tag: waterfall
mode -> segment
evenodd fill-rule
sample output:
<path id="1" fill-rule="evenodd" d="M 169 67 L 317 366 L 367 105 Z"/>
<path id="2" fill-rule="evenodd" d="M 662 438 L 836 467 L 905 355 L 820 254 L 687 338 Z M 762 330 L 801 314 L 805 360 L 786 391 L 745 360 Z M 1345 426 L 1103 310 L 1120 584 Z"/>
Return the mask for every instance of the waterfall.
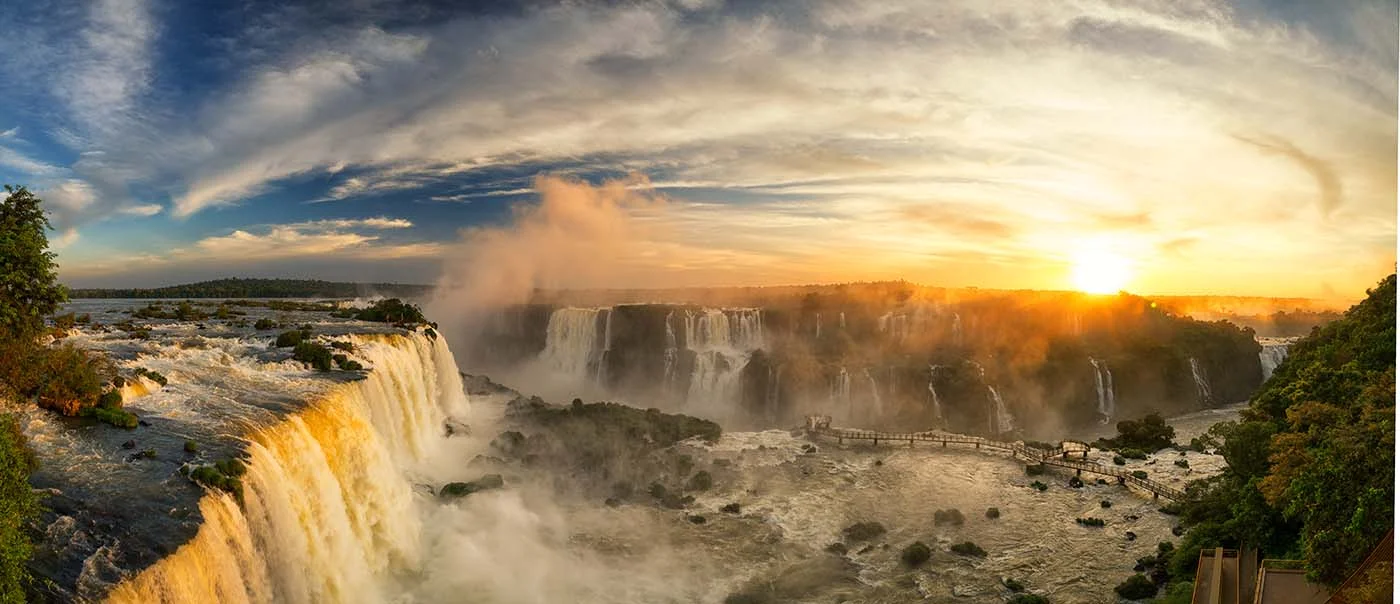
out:
<path id="1" fill-rule="evenodd" d="M 608 360 L 611 350 L 611 346 L 613 327 L 614 308 L 608 308 L 603 311 L 607 314 L 604 321 L 605 325 L 604 337 L 602 345 L 602 350 L 598 357 L 595 370 L 594 381 L 601 384 L 605 383 Z"/>
<path id="2" fill-rule="evenodd" d="M 940 366 L 931 364 L 929 366 L 929 379 L 927 385 L 927 389 L 930 395 L 931 403 L 933 407 L 936 420 L 943 420 L 943 413 L 941 405 L 941 401 L 936 391 L 934 383 L 936 373 Z"/>
<path id="3" fill-rule="evenodd" d="M 888 312 L 878 318 L 878 328 L 879 332 L 888 334 L 891 338 L 901 341 L 908 336 L 909 328 L 908 316 L 904 314 L 897 314 L 892 312 Z"/>
<path id="4" fill-rule="evenodd" d="M 674 311 L 670 311 L 665 318 L 665 348 L 663 354 L 664 363 L 663 376 L 663 385 L 668 391 L 674 382 L 678 357 L 678 344 L 675 330 L 672 323 L 674 316 Z"/>
<path id="5" fill-rule="evenodd" d="M 989 431 L 994 434 L 1006 433 L 1014 430 L 1014 418 L 1005 404 L 998 390 L 986 381 L 985 368 L 976 361 L 967 361 L 976 367 L 979 377 L 986 387 L 989 394 L 989 401 L 992 407 L 989 417 Z"/>
<path id="6" fill-rule="evenodd" d="M 875 377 L 871 373 L 867 367 L 862 371 L 866 378 L 870 388 L 873 403 L 871 415 L 877 418 L 883 414 L 883 401 L 880 392 L 879 385 Z"/>
<path id="7" fill-rule="evenodd" d="M 1196 386 L 1199 399 L 1201 403 L 1207 405 L 1211 403 L 1213 399 L 1209 383 L 1206 378 L 1203 370 L 1200 366 L 1196 358 L 1190 357 L 1189 362 L 1193 378 Z"/>
<path id="8" fill-rule="evenodd" d="M 1287 357 L 1291 343 L 1286 340 L 1264 339 L 1260 342 L 1262 346 L 1259 356 L 1263 380 L 1268 381 L 1282 361 Z"/>
<path id="9" fill-rule="evenodd" d="M 1104 423 L 1108 423 L 1114 415 L 1116 407 L 1116 401 L 1111 372 L 1108 367 L 1106 362 L 1095 359 L 1091 357 L 1090 361 L 1095 373 L 1095 382 L 1097 394 L 1097 406 L 1098 412 L 1102 417 Z"/>
<path id="10" fill-rule="evenodd" d="M 815 339 L 821 339 L 822 321 L 821 314 L 817 313 L 815 317 Z"/>
<path id="11" fill-rule="evenodd" d="M 961 345 L 963 340 L 962 321 L 959 313 L 954 313 L 952 327 L 956 344 Z"/>
<path id="12" fill-rule="evenodd" d="M 547 369 L 558 373 L 581 378 L 588 378 L 590 366 L 598 362 L 600 354 L 598 339 L 598 316 L 601 310 L 597 308 L 560 308 L 551 313 L 547 327 L 545 347 L 540 356 Z"/>
<path id="13" fill-rule="evenodd" d="M 841 408 L 845 408 L 848 413 L 848 419 L 851 415 L 851 385 L 850 376 L 845 367 L 841 367 L 838 373 L 833 377 L 830 392 L 830 398 L 833 410 Z"/>
<path id="14" fill-rule="evenodd" d="M 706 309 L 699 312 L 685 311 L 685 347 L 697 353 L 686 400 L 687 406 L 696 406 L 712 410 L 732 405 L 739 400 L 742 388 L 740 377 L 752 351 L 763 347 L 763 331 L 761 313 L 758 309 Z"/>
<path id="15" fill-rule="evenodd" d="M 844 331 L 846 328 L 846 316 L 844 312 L 839 312 L 839 328 Z"/>
<path id="16" fill-rule="evenodd" d="M 987 387 L 993 402 L 993 433 L 998 434 L 1010 432 L 1014 429 L 1013 417 L 1007 408 L 1001 396 L 995 387 L 988 385 Z"/>
<path id="17" fill-rule="evenodd" d="M 194 538 L 167 557 L 117 586 L 108 597 L 114 603 L 281 602 L 294 603 L 388 601 L 385 578 L 417 568 L 423 528 L 413 508 L 413 487 L 402 471 L 425 458 L 441 437 L 444 418 L 467 412 L 467 403 L 455 362 L 443 339 L 416 335 L 356 336 L 357 353 L 374 366 L 366 379 L 339 385 L 296 414 L 247 435 L 248 472 L 243 478 L 243 504 L 224 492 L 209 491 L 198 504 L 204 521 Z"/>

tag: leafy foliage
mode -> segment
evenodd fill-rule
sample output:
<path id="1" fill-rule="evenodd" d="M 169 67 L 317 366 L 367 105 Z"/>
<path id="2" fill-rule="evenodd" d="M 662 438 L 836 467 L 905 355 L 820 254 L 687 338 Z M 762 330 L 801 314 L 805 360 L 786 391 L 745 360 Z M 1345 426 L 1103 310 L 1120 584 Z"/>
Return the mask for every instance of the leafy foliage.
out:
<path id="1" fill-rule="evenodd" d="M 377 301 L 371 306 L 356 313 L 354 318 L 364 321 L 380 322 L 400 324 L 427 324 L 428 322 L 417 305 L 406 303 L 396 297 Z"/>
<path id="2" fill-rule="evenodd" d="M 1156 595 L 1158 587 L 1145 576 L 1139 573 L 1132 576 L 1114 588 L 1114 590 L 1120 597 L 1131 600 L 1138 600 L 1147 598 Z"/>
<path id="3" fill-rule="evenodd" d="M 901 559 L 908 567 L 916 567 L 921 565 L 928 561 L 931 557 L 932 553 L 929 547 L 921 541 L 916 541 L 905 548 L 901 554 Z"/>
<path id="4" fill-rule="evenodd" d="M 1192 577 L 1198 549 L 1218 546 L 1237 547 L 1242 543 L 1257 545 L 1264 556 L 1284 558 L 1302 557 L 1309 579 L 1335 585 L 1348 577 L 1393 524 L 1395 425 L 1395 275 L 1390 275 L 1337 321 L 1315 329 L 1292 347 L 1291 352 L 1252 401 L 1242 420 L 1212 426 L 1208 438 L 1229 464 L 1224 474 L 1191 484 L 1187 489 L 1194 499 L 1181 508 L 1183 524 L 1190 528 L 1170 565 L 1172 580 L 1186 582 Z"/>
<path id="5" fill-rule="evenodd" d="M 968 542 L 957 543 L 950 546 L 950 551 L 957 554 L 974 557 L 987 557 L 987 552 L 979 546 L 969 540 Z"/>
<path id="6" fill-rule="evenodd" d="M 24 587 L 29 578 L 25 565 L 31 550 L 27 527 L 38 512 L 38 505 L 28 481 L 29 474 L 36 468 L 35 457 L 27 445 L 15 417 L 7 414 L 0 416 L 0 603 L 20 603 L 25 601 Z"/>
<path id="7" fill-rule="evenodd" d="M 873 539 L 886 533 L 886 529 L 883 524 L 873 521 L 857 522 L 843 529 L 843 536 L 848 541 L 863 541 Z"/>
<path id="8" fill-rule="evenodd" d="M 1159 413 L 1150 413 L 1140 420 L 1125 420 L 1117 423 L 1118 435 L 1111 439 L 1101 439 L 1095 445 L 1116 450 L 1124 457 L 1134 459 L 1143 459 L 1147 456 L 1143 451 L 1155 451 L 1172 446 L 1175 433 L 1174 428 L 1167 424 Z"/>
<path id="9" fill-rule="evenodd" d="M 41 200 L 25 188 L 5 185 L 6 198 L 0 200 L 0 339 L 29 338 L 42 331 L 45 317 L 54 313 L 60 303 L 67 300 L 67 292 L 57 281 L 57 267 L 54 253 L 49 251 L 46 230 L 52 228 L 44 211 L 40 208 Z"/>
<path id="10" fill-rule="evenodd" d="M 312 341 L 300 341 L 294 346 L 292 359 L 306 363 L 313 368 L 319 371 L 329 371 L 332 366 L 333 358 L 328 348 Z"/>

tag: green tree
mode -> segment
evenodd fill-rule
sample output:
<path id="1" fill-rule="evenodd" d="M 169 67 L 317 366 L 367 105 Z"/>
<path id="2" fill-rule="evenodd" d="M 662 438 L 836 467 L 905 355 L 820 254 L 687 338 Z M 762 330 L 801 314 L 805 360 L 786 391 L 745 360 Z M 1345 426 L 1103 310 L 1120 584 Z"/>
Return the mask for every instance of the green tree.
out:
<path id="1" fill-rule="evenodd" d="M 52 228 L 44 211 L 40 208 L 41 200 L 25 188 L 5 185 L 6 198 L 0 202 L 0 337 L 17 338 L 35 335 L 43 328 L 43 318 L 53 313 L 68 297 L 65 288 L 57 283 L 55 254 L 49 251 L 45 230 Z"/>
<path id="2" fill-rule="evenodd" d="M 31 546 L 27 535 L 27 524 L 37 512 L 37 505 L 27 478 L 35 465 L 34 456 L 27 446 L 14 415 L 0 415 L 0 603 L 24 603 L 27 577 L 26 563 L 30 554 Z"/>

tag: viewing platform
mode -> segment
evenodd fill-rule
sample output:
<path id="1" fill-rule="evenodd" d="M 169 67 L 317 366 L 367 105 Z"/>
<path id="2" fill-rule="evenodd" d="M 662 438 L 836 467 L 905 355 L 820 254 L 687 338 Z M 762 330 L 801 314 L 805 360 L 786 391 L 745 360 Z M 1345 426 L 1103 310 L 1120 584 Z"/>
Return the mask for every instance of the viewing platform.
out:
<path id="1" fill-rule="evenodd" d="M 939 443 L 944 448 L 950 444 L 971 446 L 975 449 L 997 450 L 1010 452 L 1012 456 L 1030 462 L 1075 470 L 1077 477 L 1085 472 L 1118 478 L 1119 485 L 1138 487 L 1151 493 L 1154 498 L 1165 498 L 1178 502 L 1188 501 L 1185 492 L 1157 481 L 1136 476 L 1129 470 L 1105 465 L 1087 460 L 1091 445 L 1077 441 L 1063 441 L 1057 448 L 1049 449 L 1029 446 L 1020 441 L 1011 442 L 932 430 L 918 432 L 900 433 L 832 427 L 830 416 L 807 416 L 805 430 L 811 435 L 834 439 L 843 444 L 847 441 L 870 441 L 871 445 L 905 443 L 912 445 L 917 442 Z"/>

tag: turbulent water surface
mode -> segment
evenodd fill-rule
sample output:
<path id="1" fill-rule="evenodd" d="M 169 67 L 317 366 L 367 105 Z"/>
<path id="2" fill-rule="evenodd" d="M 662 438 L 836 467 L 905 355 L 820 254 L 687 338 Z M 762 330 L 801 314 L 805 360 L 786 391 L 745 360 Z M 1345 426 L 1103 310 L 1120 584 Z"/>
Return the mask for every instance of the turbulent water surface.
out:
<path id="1" fill-rule="evenodd" d="M 506 395 L 466 397 L 452 353 L 441 336 L 297 315 L 283 319 L 310 322 L 321 339 L 352 342 L 368 372 L 313 373 L 268 346 L 274 333 L 218 325 L 162 324 L 145 340 L 90 329 L 71 336 L 80 345 L 112 351 L 126 368 L 152 368 L 171 378 L 168 387 L 133 393 L 127 405 L 151 425 L 130 431 L 55 418 L 36 410 L 24 417 L 45 466 L 35 480 L 61 494 L 43 544 L 54 578 L 71 577 L 70 597 L 125 602 L 716 602 L 751 585 L 775 585 L 785 602 L 1004 601 L 1003 578 L 1014 578 L 1057 602 L 1111 602 L 1111 587 L 1170 535 L 1175 520 L 1147 495 L 1086 477 L 1086 487 L 1070 488 L 1067 475 L 1026 476 L 1023 464 L 1000 454 L 934 446 L 838 446 L 785 431 L 729 432 L 712 445 L 690 440 L 677 446 L 717 479 L 686 511 L 633 503 L 612 507 L 556 489 L 547 468 L 506 472 L 506 488 L 448 501 L 433 494 L 442 484 L 481 477 L 473 461 L 500 430 Z M 687 316 L 677 335 L 697 350 L 726 354 L 751 342 L 757 329 L 741 312 Z M 202 492 L 175 471 L 180 466 L 241 453 L 249 460 L 242 501 L 224 492 Z M 1221 469 L 1220 457 L 1167 450 L 1128 465 L 1176 486 Z M 602 319 L 596 315 L 551 327 L 574 332 L 546 356 L 577 370 L 578 350 L 607 351 L 607 343 L 587 342 L 578 326 Z M 889 532 L 838 555 L 825 551 L 846 525 L 878 520 Z M 929 564 L 912 571 L 899 561 L 900 550 L 918 539 L 936 552 Z M 1223 410 L 1181 419 L 1183 433 L 1230 416 Z M 955 507 L 967 517 L 961 526 L 935 526 L 933 511 Z M 949 544 L 971 540 L 989 552 L 985 559 L 952 555 Z M 834 399 L 875 381 L 863 374 L 832 387 Z M 126 439 L 158 451 L 155 459 L 127 460 Z M 1105 528 L 1088 528 L 1074 523 L 1082 515 L 1104 518 Z M 186 438 L 204 445 L 198 454 L 180 452 Z M 1045 493 L 1028 488 L 1037 479 L 1051 484 Z M 1094 451 L 1091 458 L 1110 464 L 1111 454 Z M 983 516 L 990 506 L 1001 512 L 995 520 Z M 444 428 L 469 424 L 470 434 Z M 719 512 L 737 502 L 740 513 Z"/>

